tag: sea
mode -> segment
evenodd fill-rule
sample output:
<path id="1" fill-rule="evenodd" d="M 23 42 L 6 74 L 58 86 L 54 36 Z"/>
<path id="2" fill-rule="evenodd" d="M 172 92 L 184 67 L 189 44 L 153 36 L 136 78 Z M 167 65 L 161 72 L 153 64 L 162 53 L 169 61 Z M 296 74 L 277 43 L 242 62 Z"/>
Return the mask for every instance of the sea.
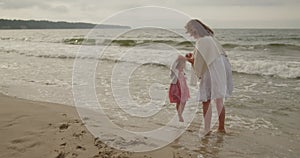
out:
<path id="1" fill-rule="evenodd" d="M 122 29 L 99 29 L 95 30 L 83 29 L 4 30 L 0 30 L 0 92 L 7 95 L 37 101 L 56 103 L 74 106 L 73 85 L 75 61 L 96 60 L 99 64 L 85 71 L 95 71 L 94 79 L 99 102 L 109 111 L 111 105 L 117 102 L 113 97 L 114 93 L 113 87 L 117 87 L 123 84 L 111 79 L 113 75 L 124 74 L 128 79 L 131 98 L 141 105 L 150 101 L 152 97 L 164 96 L 166 102 L 157 102 L 157 106 L 163 107 L 167 106 L 174 110 L 173 106 L 167 104 L 167 89 L 170 83 L 169 72 L 170 66 L 179 53 L 183 55 L 193 51 L 194 39 L 188 36 L 183 29 L 173 29 L 169 30 L 152 28 L 126 30 Z M 300 29 L 215 29 L 215 35 L 225 50 L 232 67 L 234 87 L 233 95 L 225 101 L 226 113 L 226 127 L 230 133 L 220 140 L 216 137 L 200 142 L 194 139 L 187 142 L 188 138 L 179 142 L 182 148 L 198 155 L 198 157 L 219 157 L 223 156 L 240 157 L 298 157 L 300 153 L 300 41 Z M 123 120 L 129 119 L 121 112 L 111 112 L 111 116 Z M 138 65 L 133 68 L 127 67 L 125 63 Z M 191 69 L 188 63 L 185 73 L 189 74 Z M 201 106 L 199 105 L 199 116 L 201 112 Z M 156 93 L 155 89 L 161 89 Z"/>

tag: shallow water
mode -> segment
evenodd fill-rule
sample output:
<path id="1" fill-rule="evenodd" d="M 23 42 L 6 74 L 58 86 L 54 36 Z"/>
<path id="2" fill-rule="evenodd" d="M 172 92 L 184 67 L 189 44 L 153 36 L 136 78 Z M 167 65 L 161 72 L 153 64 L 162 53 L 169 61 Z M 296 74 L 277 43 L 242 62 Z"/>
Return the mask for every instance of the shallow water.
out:
<path id="1" fill-rule="evenodd" d="M 193 156 L 204 157 L 297 157 L 299 153 L 299 144 L 300 86 L 300 57 L 299 46 L 300 30 L 217 30 L 217 37 L 226 49 L 233 69 L 234 91 L 232 97 L 225 101 L 226 113 L 226 126 L 229 134 L 221 135 L 213 132 L 212 135 L 200 140 L 198 136 L 202 120 L 201 106 L 197 106 L 198 110 L 194 121 L 186 132 L 172 145 L 179 150 L 189 150 Z M 153 130 L 167 123 L 171 116 L 176 115 L 174 105 L 169 105 L 166 95 L 169 83 L 169 71 L 168 67 L 176 56 L 176 50 L 183 54 L 191 51 L 192 47 L 179 36 L 164 31 L 156 32 L 147 29 L 146 33 L 142 31 L 130 33 L 121 38 L 125 41 L 118 41 L 106 49 L 101 59 L 97 58 L 98 64 L 96 68 L 95 78 L 96 92 L 99 103 L 113 122 L 124 129 L 140 131 Z M 0 92 L 10 95 L 28 99 L 74 105 L 72 90 L 72 77 L 74 60 L 80 47 L 79 43 L 69 43 L 64 41 L 69 38 L 73 42 L 85 36 L 88 30 L 0 30 L 0 37 Z M 139 65 L 133 71 L 128 81 L 130 95 L 135 102 L 141 105 L 138 110 L 147 112 L 143 106 L 154 98 L 158 98 L 151 111 L 162 110 L 148 119 L 131 116 L 119 107 L 114 97 L 112 89 L 113 82 L 111 74 L 119 63 L 124 63 L 123 68 L 132 65 Z M 92 50 L 78 60 L 96 60 L 91 52 L 94 48 L 101 49 L 105 46 L 102 42 L 96 46 L 89 43 L 82 48 Z M 107 30 L 98 34 L 97 39 L 112 39 L 120 30 Z M 120 71 L 119 75 L 126 77 L 129 73 Z M 133 44 L 126 45 L 127 40 L 134 40 Z M 120 59 L 123 52 L 129 52 L 126 56 Z M 165 96 L 163 103 L 158 101 Z M 145 46 L 145 41 L 151 44 Z M 92 68 L 85 71 L 92 71 Z"/>

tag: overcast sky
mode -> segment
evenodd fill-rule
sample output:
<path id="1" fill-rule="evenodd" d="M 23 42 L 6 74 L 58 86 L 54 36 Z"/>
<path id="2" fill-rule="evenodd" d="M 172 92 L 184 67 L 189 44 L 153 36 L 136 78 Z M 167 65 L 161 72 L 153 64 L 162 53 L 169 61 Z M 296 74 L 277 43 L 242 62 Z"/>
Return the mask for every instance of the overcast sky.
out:
<path id="1" fill-rule="evenodd" d="M 184 13 L 191 17 L 200 19 L 209 25 L 214 28 L 300 28 L 300 0 L 185 0 L 123 0 L 125 1 L 117 0 L 46 0 L 0 0 L 0 18 L 11 19 L 20 19 L 51 20 L 56 21 L 87 22 L 98 23 L 114 14 L 120 17 L 122 16 L 116 13 L 123 10 L 137 7 L 148 6 L 150 5 L 171 8 Z M 171 25 L 175 27 L 182 27 L 181 22 L 182 19 L 176 22 L 177 15 L 172 13 L 174 10 L 168 13 L 163 11 L 147 9 L 147 12 L 140 12 L 140 10 L 132 9 L 122 13 L 127 15 L 120 18 L 115 18 L 111 21 L 106 22 L 111 23 L 126 24 L 136 26 L 141 22 L 134 19 L 149 19 L 153 18 L 161 20 L 155 20 L 152 22 L 158 22 L 162 24 Z M 126 19 L 131 22 L 125 23 Z"/>

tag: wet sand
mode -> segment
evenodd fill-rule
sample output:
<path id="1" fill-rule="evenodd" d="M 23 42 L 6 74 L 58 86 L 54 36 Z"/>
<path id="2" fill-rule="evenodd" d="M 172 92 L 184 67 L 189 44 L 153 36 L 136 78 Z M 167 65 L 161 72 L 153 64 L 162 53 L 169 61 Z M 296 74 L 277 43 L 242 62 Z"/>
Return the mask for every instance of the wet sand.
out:
<path id="1" fill-rule="evenodd" d="M 250 130 L 228 126 L 234 117 L 227 118 L 227 134 L 221 134 L 214 131 L 216 128 L 215 126 L 212 134 L 200 139 L 198 135 L 201 124 L 201 114 L 199 111 L 197 116 L 189 127 L 182 136 L 164 148 L 149 152 L 135 153 L 117 150 L 106 145 L 92 135 L 86 128 L 79 117 L 75 107 L 50 103 L 31 101 L 7 96 L 0 94 L 0 115 L 1 119 L 0 128 L 0 157 L 11 158 L 38 158 L 42 157 L 57 158 L 67 158 L 76 157 L 81 158 L 104 157 L 131 157 L 135 158 L 142 157 L 184 158 L 221 157 L 297 157 L 299 153 L 299 134 L 295 137 L 289 137 L 285 136 L 285 132 L 275 134 L 268 129 L 262 128 L 255 130 Z M 234 113 L 232 109 L 228 109 L 228 113 Z"/>

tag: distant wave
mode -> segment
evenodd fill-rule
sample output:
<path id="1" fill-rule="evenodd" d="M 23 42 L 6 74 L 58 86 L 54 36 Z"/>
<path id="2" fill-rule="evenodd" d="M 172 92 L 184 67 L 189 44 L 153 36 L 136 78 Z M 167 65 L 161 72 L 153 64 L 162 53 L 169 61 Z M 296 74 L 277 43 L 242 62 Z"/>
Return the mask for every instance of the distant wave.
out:
<path id="1" fill-rule="evenodd" d="M 285 49 L 300 50 L 300 45 L 289 44 L 277 43 L 262 44 L 252 45 L 243 45 L 237 44 L 228 43 L 221 45 L 225 48 L 232 49 L 243 49 L 254 50 L 258 49 L 263 50 L 268 49 L 272 50 Z"/>
<path id="2" fill-rule="evenodd" d="M 256 45 L 253 47 L 258 48 L 266 48 L 273 49 L 271 48 L 278 49 L 278 48 L 287 49 L 300 50 L 300 45 L 289 44 L 277 43 L 269 43 L 271 44 L 261 45 Z"/>
<path id="3" fill-rule="evenodd" d="M 12 40 L 12 38 L 10 37 L 0 37 L 0 40 Z"/>
<path id="4" fill-rule="evenodd" d="M 194 42 L 188 41 L 181 41 L 174 39 L 144 39 L 146 40 L 138 39 L 117 39 L 113 40 L 109 39 L 89 39 L 81 37 L 77 37 L 79 38 L 67 38 L 62 40 L 62 43 L 66 44 L 77 45 L 114 45 L 118 46 L 131 47 L 140 45 L 151 44 L 161 43 L 176 47 L 183 49 L 192 49 L 194 46 Z M 284 50 L 284 49 L 300 51 L 300 45 L 295 44 L 277 43 L 259 44 L 253 45 L 249 44 L 225 43 L 221 45 L 226 49 L 247 50 Z M 0 40 L 16 40 L 27 41 L 30 39 L 24 38 L 18 39 L 14 39 L 9 37 L 1 37 Z M 291 38 L 293 37 L 287 39 L 295 39 L 299 40 L 299 38 Z M 56 41 L 50 41 L 56 43 L 58 42 Z"/>
<path id="5" fill-rule="evenodd" d="M 165 40 L 161 39 L 145 40 L 125 39 L 121 39 L 111 40 L 107 39 L 103 40 L 90 39 L 80 38 L 71 38 L 69 39 L 65 39 L 64 38 L 63 43 L 67 44 L 78 45 L 115 45 L 120 46 L 131 47 L 139 45 L 149 44 L 162 43 L 173 46 L 184 48 L 193 48 L 194 44 L 194 42 L 188 41 Z M 255 45 L 249 45 L 230 43 L 226 43 L 221 45 L 226 49 L 238 49 L 245 50 L 243 49 L 252 50 L 257 50 L 255 49 L 263 50 L 268 49 L 272 50 L 285 49 L 300 50 L 300 45 L 289 44 L 279 43 L 259 44 Z"/>
<path id="6" fill-rule="evenodd" d="M 57 54 L 51 54 L 53 55 L 47 54 L 33 54 L 21 53 L 15 50 L 10 50 L 12 51 L 5 51 L 5 53 L 15 53 L 23 56 L 32 57 L 43 58 L 47 58 L 52 59 L 50 58 L 63 59 L 76 59 L 74 58 L 83 59 L 87 59 L 107 61 L 114 62 L 124 62 L 135 63 L 139 63 L 139 62 L 127 61 L 123 60 L 115 59 L 104 57 L 96 58 L 92 56 L 76 56 L 76 54 L 72 55 L 72 54 L 67 55 Z M 167 68 L 168 66 L 162 63 L 144 63 L 141 61 L 143 64 L 141 65 L 147 66 L 145 65 L 152 66 L 165 67 Z"/>
<path id="7" fill-rule="evenodd" d="M 162 43 L 175 46 L 193 47 L 193 43 L 190 41 L 183 41 L 169 40 L 159 39 L 147 40 L 149 39 L 144 40 L 126 39 L 121 39 L 111 40 L 107 39 L 103 40 L 90 39 L 80 38 L 72 38 L 70 39 L 65 39 L 64 38 L 63 43 L 67 44 L 80 45 L 107 45 L 112 44 L 110 45 L 127 46 L 134 46 L 148 44 L 158 43 Z"/>

